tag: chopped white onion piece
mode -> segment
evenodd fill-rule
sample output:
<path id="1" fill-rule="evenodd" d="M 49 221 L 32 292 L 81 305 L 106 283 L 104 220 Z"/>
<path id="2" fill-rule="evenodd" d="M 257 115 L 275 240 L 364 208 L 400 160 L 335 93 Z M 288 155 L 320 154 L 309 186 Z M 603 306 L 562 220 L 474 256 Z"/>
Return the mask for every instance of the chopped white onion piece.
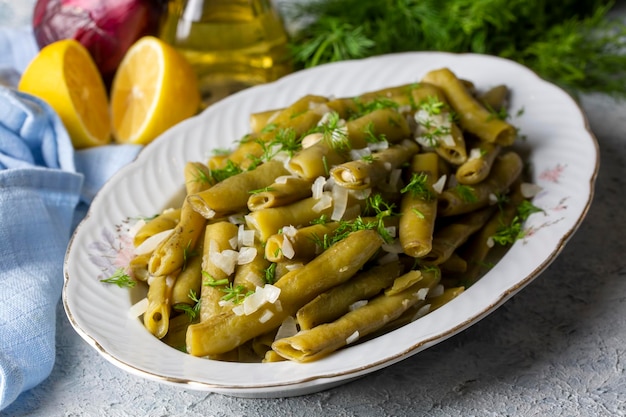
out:
<path id="1" fill-rule="evenodd" d="M 221 252 L 218 250 L 218 246 L 216 240 L 211 240 L 209 246 L 209 258 L 213 264 L 222 270 L 226 275 L 230 275 L 233 273 L 239 257 L 239 253 L 233 250 L 229 250 L 227 249 Z"/>
<path id="2" fill-rule="evenodd" d="M 367 148 L 357 149 L 351 149 L 349 153 L 350 157 L 350 159 L 354 161 L 359 160 L 364 158 L 362 157 L 367 157 L 371 155 L 372 153 L 370 149 L 366 147 Z"/>
<path id="3" fill-rule="evenodd" d="M 240 316 L 244 315 L 244 308 L 242 304 L 239 304 L 232 308 L 232 311 L 235 315 Z"/>
<path id="4" fill-rule="evenodd" d="M 147 223 L 144 219 L 140 219 L 134 223 L 129 229 L 128 232 L 130 237 L 135 237 L 137 232 Z"/>
<path id="5" fill-rule="evenodd" d="M 236 236 L 235 236 L 228 240 L 229 244 L 229 245 L 233 250 L 237 250 L 239 247 L 238 237 Z"/>
<path id="6" fill-rule="evenodd" d="M 237 238 L 238 248 L 246 246 L 254 246 L 254 241 L 255 235 L 254 230 L 246 229 L 245 230 L 244 225 L 240 225 L 238 230 L 238 234 Z"/>
<path id="7" fill-rule="evenodd" d="M 289 264 L 284 267 L 289 271 L 291 271 L 299 269 L 303 267 L 305 265 L 302 263 L 295 263 L 293 264 Z"/>
<path id="8" fill-rule="evenodd" d="M 256 287 L 255 292 L 245 298 L 241 305 L 243 305 L 243 310 L 245 315 L 249 315 L 255 312 L 262 306 L 267 303 L 273 304 L 277 301 L 280 294 L 281 289 L 270 284 L 268 284 L 263 287 Z"/>
<path id="9" fill-rule="evenodd" d="M 402 170 L 400 169 L 396 169 L 392 170 L 389 177 L 389 181 L 390 191 L 397 191 L 399 187 L 398 188 L 400 177 L 401 179 Z"/>
<path id="10" fill-rule="evenodd" d="M 328 105 L 324 102 L 318 102 L 313 101 L 309 102 L 309 109 L 317 113 L 318 114 L 324 115 L 332 111 Z"/>
<path id="11" fill-rule="evenodd" d="M 419 109 L 419 110 L 415 112 L 414 117 L 415 120 L 420 126 L 431 123 L 430 117 L 430 115 L 426 110 L 422 109 Z"/>
<path id="12" fill-rule="evenodd" d="M 254 216 L 248 215 L 247 214 L 244 218 L 247 226 L 251 229 L 259 230 L 257 229 L 259 229 L 257 220 L 256 220 Z"/>
<path id="13" fill-rule="evenodd" d="M 283 241 L 281 247 L 282 254 L 288 259 L 292 259 L 295 255 L 295 251 L 291 242 L 288 236 L 284 235 L 283 236 Z"/>
<path id="14" fill-rule="evenodd" d="M 280 162 L 286 163 L 290 160 L 291 156 L 288 152 L 284 151 L 279 151 L 275 153 L 272 159 L 277 161 Z"/>
<path id="15" fill-rule="evenodd" d="M 228 216 L 227 220 L 231 223 L 237 225 L 241 224 L 245 224 L 245 219 L 244 214 L 240 213 L 236 213 L 238 214 L 235 214 Z"/>
<path id="16" fill-rule="evenodd" d="M 253 272 L 254 271 L 249 271 L 244 280 L 252 284 L 256 287 L 261 286 L 263 286 L 265 282 L 263 277 L 257 273 Z"/>
<path id="17" fill-rule="evenodd" d="M 385 140 L 380 141 L 368 143 L 367 147 L 370 151 L 374 152 L 388 149 L 389 147 L 389 142 Z"/>
<path id="18" fill-rule="evenodd" d="M 429 313 L 431 305 L 432 304 L 425 304 L 425 305 L 418 309 L 418 310 L 414 316 L 413 316 L 412 320 L 416 320 L 424 316 Z"/>
<path id="19" fill-rule="evenodd" d="M 237 258 L 237 264 L 239 265 L 243 265 L 247 264 L 251 262 L 256 258 L 257 254 L 257 249 L 254 247 L 242 247 L 239 252 L 239 254 Z"/>
<path id="20" fill-rule="evenodd" d="M 404 252 L 403 248 L 399 240 L 396 240 L 392 243 L 384 243 L 381 248 L 385 251 L 389 253 L 399 254 Z"/>
<path id="21" fill-rule="evenodd" d="M 359 308 L 368 304 L 368 300 L 360 300 L 353 303 L 349 306 L 349 310 L 352 311 L 353 311 Z"/>
<path id="22" fill-rule="evenodd" d="M 410 104 L 406 104 L 398 107 L 397 110 L 400 113 L 408 113 L 412 111 L 412 108 Z"/>
<path id="23" fill-rule="evenodd" d="M 326 179 L 326 183 L 324 185 L 324 191 L 332 191 L 335 185 L 335 181 L 333 177 L 331 176 Z"/>
<path id="24" fill-rule="evenodd" d="M 298 233 L 298 229 L 292 225 L 289 225 L 282 228 L 282 234 L 289 237 L 293 237 Z"/>
<path id="25" fill-rule="evenodd" d="M 358 200 L 365 200 L 371 195 L 372 189 L 370 188 L 364 188 L 366 189 L 356 190 L 348 190 L 349 194 L 349 195 Z"/>
<path id="26" fill-rule="evenodd" d="M 332 199 L 330 192 L 324 192 L 319 200 L 312 208 L 312 210 L 318 213 L 326 209 L 331 207 L 333 202 Z"/>
<path id="27" fill-rule="evenodd" d="M 333 209 L 331 216 L 331 220 L 338 221 L 342 219 L 346 210 L 348 202 L 348 191 L 345 187 L 335 186 L 332 191 Z"/>
<path id="28" fill-rule="evenodd" d="M 326 183 L 326 178 L 322 176 L 318 176 L 315 180 L 312 185 L 312 197 L 319 200 L 321 197 L 324 190 L 324 187 Z"/>
<path id="29" fill-rule="evenodd" d="M 147 297 L 145 297 L 136 303 L 132 305 L 128 312 L 129 317 L 134 318 L 136 318 L 140 316 L 146 312 L 149 304 Z"/>
<path id="30" fill-rule="evenodd" d="M 430 291 L 428 294 L 428 296 L 429 298 L 436 297 L 443 295 L 444 291 L 444 286 L 441 284 L 439 284 L 431 290 Z"/>
<path id="31" fill-rule="evenodd" d="M 468 161 L 471 160 L 478 159 L 482 156 L 482 152 L 480 148 L 472 148 L 468 156 Z"/>
<path id="32" fill-rule="evenodd" d="M 442 193 L 446 183 L 447 177 L 447 175 L 443 174 L 445 175 L 440 176 L 438 180 L 434 183 L 432 187 L 435 192 L 439 194 L 441 194 Z"/>
<path id="33" fill-rule="evenodd" d="M 167 289 L 168 288 L 172 288 L 174 285 L 176 281 L 176 276 L 171 275 L 167 275 L 165 281 Z"/>
<path id="34" fill-rule="evenodd" d="M 449 147 L 453 147 L 455 146 L 455 142 L 454 139 L 451 134 L 447 134 L 445 135 L 439 136 L 439 141 L 444 143 L 445 145 Z"/>
<path id="35" fill-rule="evenodd" d="M 245 315 L 249 315 L 257 311 L 265 302 L 264 293 L 259 290 L 263 287 L 257 287 L 257 290 L 253 293 L 249 295 L 245 298 L 241 304 L 243 306 L 243 310 Z"/>
<path id="36" fill-rule="evenodd" d="M 496 194 L 492 193 L 491 192 L 488 196 L 488 201 L 490 205 L 493 205 L 498 203 L 498 197 Z"/>
<path id="37" fill-rule="evenodd" d="M 274 340 L 278 340 L 295 335 L 298 331 L 297 327 L 297 323 L 294 317 L 289 316 L 284 319 L 282 323 L 278 329 Z"/>
<path id="38" fill-rule="evenodd" d="M 520 190 L 522 195 L 526 198 L 532 198 L 536 196 L 541 190 L 542 192 L 542 187 L 536 184 L 523 182 L 520 186 Z"/>
<path id="39" fill-rule="evenodd" d="M 492 248 L 494 247 L 495 243 L 495 242 L 492 236 L 489 236 L 486 242 L 487 247 Z"/>
<path id="40" fill-rule="evenodd" d="M 279 296 L 281 292 L 281 289 L 275 286 L 270 284 L 266 284 L 263 288 L 263 292 L 266 294 L 266 298 L 267 302 L 271 303 L 275 303 L 278 299 Z"/>
<path id="41" fill-rule="evenodd" d="M 388 253 L 381 257 L 377 261 L 379 265 L 385 265 L 389 263 L 398 261 L 399 257 L 398 254 L 399 253 L 389 252 Z"/>
<path id="42" fill-rule="evenodd" d="M 355 342 L 359 339 L 360 334 L 359 334 L 358 330 L 356 331 L 346 339 L 346 343 L 347 345 Z"/>
<path id="43" fill-rule="evenodd" d="M 233 306 L 234 304 L 232 300 L 219 300 L 218 303 L 219 306 L 222 307 Z"/>
<path id="44" fill-rule="evenodd" d="M 305 149 L 312 146 L 321 141 L 324 137 L 322 133 L 316 132 L 318 133 L 312 133 L 304 137 L 301 142 L 303 150 L 304 149 Z"/>
<path id="45" fill-rule="evenodd" d="M 274 315 L 274 313 L 270 310 L 265 310 L 264 312 L 258 320 L 260 323 L 264 323 L 271 319 Z"/>
<path id="46" fill-rule="evenodd" d="M 274 182 L 278 184 L 287 184 L 287 182 L 291 179 L 296 179 L 297 177 L 293 175 L 284 175 L 275 178 Z"/>
<path id="47" fill-rule="evenodd" d="M 420 300 L 425 300 L 429 292 L 429 288 L 420 288 L 417 292 L 417 298 Z"/>
<path id="48" fill-rule="evenodd" d="M 134 255 L 142 255 L 150 253 L 154 251 L 158 245 L 162 243 L 172 233 L 174 229 L 170 229 L 155 234 L 144 240 L 141 244 L 134 248 Z"/>

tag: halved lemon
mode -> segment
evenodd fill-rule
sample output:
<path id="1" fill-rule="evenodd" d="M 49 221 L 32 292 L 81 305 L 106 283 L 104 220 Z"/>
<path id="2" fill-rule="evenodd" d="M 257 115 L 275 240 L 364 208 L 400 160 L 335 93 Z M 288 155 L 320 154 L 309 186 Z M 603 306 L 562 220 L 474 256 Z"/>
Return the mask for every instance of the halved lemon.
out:
<path id="1" fill-rule="evenodd" d="M 120 64 L 113 80 L 111 92 L 111 108 L 113 132 L 116 141 L 124 143 L 147 144 L 163 132 L 179 122 L 197 113 L 200 105 L 200 95 L 196 76 L 191 66 L 181 54 L 168 44 L 153 36 L 146 36 L 141 38 L 131 46 Z"/>
<path id="2" fill-rule="evenodd" d="M 44 100 L 57 112 L 69 134 L 75 148 L 79 149 L 109 143 L 111 139 L 111 125 L 107 92 L 101 76 L 90 54 L 82 44 L 72 38 L 54 42 L 42 48 L 25 69 L 18 84 L 18 90 L 31 94 Z"/>

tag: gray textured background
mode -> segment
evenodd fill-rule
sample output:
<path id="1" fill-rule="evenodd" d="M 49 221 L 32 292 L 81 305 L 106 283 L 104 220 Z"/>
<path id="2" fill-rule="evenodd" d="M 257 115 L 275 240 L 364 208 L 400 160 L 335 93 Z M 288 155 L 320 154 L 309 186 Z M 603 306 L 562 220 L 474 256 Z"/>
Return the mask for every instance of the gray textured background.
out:
<path id="1" fill-rule="evenodd" d="M 601 163 L 594 201 L 587 218 L 556 261 L 537 279 L 495 312 L 462 333 L 399 363 L 343 386 L 312 395 L 283 399 L 244 399 L 188 390 L 145 380 L 122 371 L 102 358 L 73 331 L 60 305 L 58 311 L 57 362 L 50 377 L 40 385 L 21 395 L 1 416 L 216 416 L 421 416 L 626 416 L 626 255 L 626 196 L 626 102 L 618 102 L 603 96 L 584 96 L 581 103 L 600 145 Z M 626 3 L 620 2 L 619 14 L 626 17 Z"/>

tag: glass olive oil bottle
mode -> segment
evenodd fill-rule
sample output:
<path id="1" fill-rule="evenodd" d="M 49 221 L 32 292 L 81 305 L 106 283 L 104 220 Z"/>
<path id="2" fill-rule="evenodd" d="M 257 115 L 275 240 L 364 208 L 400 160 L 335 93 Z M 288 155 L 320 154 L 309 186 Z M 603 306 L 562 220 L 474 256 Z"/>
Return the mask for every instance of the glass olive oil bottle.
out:
<path id="1" fill-rule="evenodd" d="M 193 66 L 197 74 L 204 104 L 208 105 L 237 91 L 255 85 L 273 81 L 292 71 L 287 44 L 287 34 L 283 23 L 271 0 L 170 0 L 160 32 L 160 37 L 181 52 Z"/>

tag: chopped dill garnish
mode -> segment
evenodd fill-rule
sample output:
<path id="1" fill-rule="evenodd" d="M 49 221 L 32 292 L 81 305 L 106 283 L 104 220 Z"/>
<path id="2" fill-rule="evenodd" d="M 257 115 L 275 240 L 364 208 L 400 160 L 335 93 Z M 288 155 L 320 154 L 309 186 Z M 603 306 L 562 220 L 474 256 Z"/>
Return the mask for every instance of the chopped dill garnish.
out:
<path id="1" fill-rule="evenodd" d="M 387 140 L 385 135 L 383 134 L 378 135 L 375 133 L 374 124 L 375 123 L 371 122 L 366 125 L 364 132 L 366 134 L 365 139 L 366 143 L 378 143 L 383 142 Z"/>
<path id="2" fill-rule="evenodd" d="M 264 271 L 264 280 L 266 284 L 274 284 L 276 280 L 276 270 L 277 264 L 273 261 Z"/>
<path id="3" fill-rule="evenodd" d="M 260 189 L 252 190 L 249 191 L 249 194 L 257 194 L 265 192 L 269 192 L 274 191 L 274 188 L 270 187 L 272 186 L 268 186 Z"/>
<path id="4" fill-rule="evenodd" d="M 522 220 L 523 221 L 525 221 L 531 214 L 539 212 L 543 212 L 544 210 L 534 205 L 531 201 L 527 200 L 524 200 L 518 205 L 517 210 L 518 214 Z"/>
<path id="5" fill-rule="evenodd" d="M 515 242 L 516 240 L 521 239 L 527 234 L 523 229 L 523 223 L 531 214 L 544 211 L 527 200 L 523 200 L 516 208 L 517 214 L 512 220 L 509 225 L 501 225 L 493 236 L 491 236 L 494 242 L 504 246 Z"/>
<path id="6" fill-rule="evenodd" d="M 428 178 L 427 174 L 423 173 L 417 173 L 413 172 L 411 176 L 409 183 L 401 189 L 401 193 L 404 194 L 408 192 L 410 193 L 412 197 L 420 199 L 426 201 L 430 201 L 435 198 L 434 194 L 430 189 L 428 185 Z"/>
<path id="7" fill-rule="evenodd" d="M 228 285 L 230 281 L 226 278 L 218 280 L 217 280 L 211 275 L 207 272 L 203 270 L 204 271 L 201 271 L 202 276 L 206 278 L 207 279 L 203 281 L 203 285 L 208 286 L 215 287 L 219 286 Z"/>
<path id="8" fill-rule="evenodd" d="M 210 174 L 203 170 L 200 166 L 196 166 L 195 172 L 193 176 L 193 181 L 199 183 L 212 185 L 214 180 L 213 179 Z"/>
<path id="9" fill-rule="evenodd" d="M 344 122 L 340 117 L 338 113 L 334 111 L 328 112 L 328 114 L 326 123 L 320 124 L 314 131 L 322 133 L 325 141 L 334 149 L 339 152 L 345 152 L 351 150 L 351 145 L 348 139 L 347 131 L 345 127 Z"/>
<path id="10" fill-rule="evenodd" d="M 460 199 L 467 203 L 472 203 L 477 202 L 478 198 L 475 193 L 474 188 L 470 186 L 462 184 L 457 184 L 452 190 L 456 192 Z"/>
<path id="11" fill-rule="evenodd" d="M 319 217 L 319 218 L 311 220 L 310 223 L 311 225 L 320 224 L 325 224 L 329 222 L 327 215 L 324 214 Z"/>
<path id="12" fill-rule="evenodd" d="M 190 288 L 189 292 L 188 297 L 194 304 L 192 305 L 181 303 L 174 305 L 173 308 L 178 311 L 184 312 L 188 317 L 190 321 L 194 321 L 198 316 L 200 311 L 201 303 L 199 298 L 194 290 Z"/>
<path id="13" fill-rule="evenodd" d="M 132 288 L 136 286 L 136 281 L 129 276 L 125 271 L 124 268 L 118 268 L 110 277 L 100 280 L 100 282 L 111 284 L 114 284 L 121 288 Z"/>
<path id="14" fill-rule="evenodd" d="M 210 176 L 216 184 L 230 177 L 243 172 L 243 170 L 232 161 L 228 160 L 224 168 L 216 169 L 212 169 L 208 172 Z"/>
<path id="15" fill-rule="evenodd" d="M 356 113 L 352 115 L 352 119 L 358 118 L 377 110 L 390 108 L 395 109 L 399 108 L 399 104 L 397 102 L 386 97 L 381 96 L 375 98 L 371 101 L 364 103 L 357 97 L 355 99 L 355 103 L 357 107 Z"/>
<path id="16" fill-rule="evenodd" d="M 261 133 L 268 133 L 272 132 L 278 128 L 278 125 L 274 123 L 268 123 L 261 129 Z"/>
<path id="17" fill-rule="evenodd" d="M 234 286 L 232 282 L 226 287 L 221 289 L 225 294 L 221 299 L 225 301 L 231 301 L 235 304 L 240 304 L 245 298 L 255 292 L 252 291 L 246 291 L 246 286 L 240 285 Z"/>
<path id="18" fill-rule="evenodd" d="M 290 157 L 296 152 L 301 149 L 301 137 L 298 136 L 293 128 L 283 128 L 275 130 L 275 134 L 273 138 L 267 141 L 261 140 L 257 140 L 257 142 L 263 149 L 263 155 L 258 159 L 261 161 L 268 161 L 275 157 L 280 152 L 286 152 Z"/>
<path id="19" fill-rule="evenodd" d="M 438 115 L 447 110 L 448 108 L 446 104 L 434 96 L 430 96 L 418 104 L 418 110 L 423 110 L 430 115 Z"/>
<path id="20" fill-rule="evenodd" d="M 425 218 L 425 215 L 419 210 L 415 208 L 412 208 L 411 210 L 418 218 L 423 219 Z"/>
<path id="21" fill-rule="evenodd" d="M 198 253 L 192 248 L 191 247 L 191 240 L 189 240 L 187 244 L 183 250 L 183 263 L 182 268 L 183 272 L 186 269 L 187 263 L 189 259 L 190 258 L 197 255 Z"/>

